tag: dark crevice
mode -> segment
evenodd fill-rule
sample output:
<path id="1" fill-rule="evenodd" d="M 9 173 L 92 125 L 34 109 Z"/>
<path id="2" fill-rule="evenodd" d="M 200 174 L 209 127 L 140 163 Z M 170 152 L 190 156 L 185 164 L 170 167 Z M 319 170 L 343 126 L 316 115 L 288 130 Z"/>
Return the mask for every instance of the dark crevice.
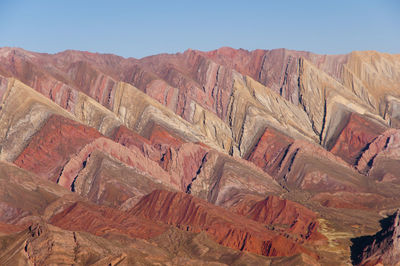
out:
<path id="1" fill-rule="evenodd" d="M 109 91 L 107 99 L 107 105 L 110 106 L 111 102 L 112 86 L 109 90 Z"/>
<path id="2" fill-rule="evenodd" d="M 288 175 L 291 171 L 296 157 L 300 149 L 298 147 L 293 153 L 290 158 L 288 164 L 287 170 L 283 175 L 281 179 L 278 179 L 278 182 L 281 187 L 288 192 L 290 192 L 290 191 L 287 185 L 287 181 Z M 288 153 L 292 144 L 289 144 L 285 151 L 285 152 L 282 159 L 279 164 L 279 171 L 281 171 L 282 170 L 283 162 L 288 155 Z"/>
<path id="3" fill-rule="evenodd" d="M 286 157 L 292 145 L 292 143 L 288 145 L 285 150 L 281 160 L 280 161 L 278 165 L 279 169 L 283 168 L 282 167 L 282 164 Z"/>
<path id="4" fill-rule="evenodd" d="M 64 108 L 68 110 L 69 108 L 69 104 L 71 100 L 71 89 L 69 89 L 67 93 L 66 107 Z"/>
<path id="5" fill-rule="evenodd" d="M 78 254 L 80 246 L 78 242 L 77 241 L 76 232 L 73 232 L 73 237 L 75 245 L 74 250 L 74 262 L 77 262 L 78 260 Z"/>
<path id="6" fill-rule="evenodd" d="M 222 175 L 225 164 L 225 160 L 221 158 L 218 158 L 218 159 L 214 166 L 213 172 L 211 176 L 210 180 L 215 180 L 213 184 L 211 185 L 210 186 L 209 192 L 207 197 L 207 201 L 211 203 L 215 204 L 216 201 L 218 197 Z"/>
<path id="7" fill-rule="evenodd" d="M 71 182 L 70 190 L 73 192 L 75 192 L 75 183 L 78 177 L 78 176 L 77 174 L 74 178 L 72 184 Z"/>
<path id="8" fill-rule="evenodd" d="M 53 88 L 51 88 L 49 92 L 50 99 L 53 101 L 54 101 L 53 94 Z"/>
<path id="9" fill-rule="evenodd" d="M 387 137 L 383 150 L 384 148 L 384 150 L 387 149 L 389 143 L 391 138 L 389 137 Z"/>
<path id="10" fill-rule="evenodd" d="M 240 248 L 240 251 L 243 251 L 246 245 L 246 244 L 248 237 L 249 233 L 246 233 L 245 237 Z"/>
<path id="11" fill-rule="evenodd" d="M 216 89 L 218 94 L 218 89 L 219 75 L 220 67 L 222 66 L 219 66 L 217 70 L 217 71 L 215 79 L 216 79 L 211 93 L 212 98 L 214 98 L 215 91 Z"/>
<path id="12" fill-rule="evenodd" d="M 70 186 L 70 190 L 73 192 L 75 192 L 75 183 L 79 175 L 79 173 L 74 177 L 73 181 Z M 88 159 L 90 158 L 91 154 L 89 154 L 87 158 L 82 162 L 82 168 L 79 172 L 83 170 L 86 167 Z"/>
<path id="13" fill-rule="evenodd" d="M 253 146 L 252 148 L 251 146 L 249 150 L 248 148 L 248 152 L 243 156 L 244 159 L 249 160 L 251 156 L 255 151 L 260 143 L 261 139 L 262 139 L 262 135 L 258 137 L 258 136 L 255 137 L 257 140 Z M 264 133 L 266 129 L 264 129 L 263 131 Z M 258 133 L 257 135 L 259 135 Z"/>
<path id="14" fill-rule="evenodd" d="M 191 194 L 191 190 L 192 184 L 197 178 L 197 177 L 201 172 L 202 169 L 204 165 L 207 160 L 208 151 L 203 157 L 200 165 L 195 175 L 192 179 L 190 183 L 188 184 L 186 188 L 186 192 L 187 194 Z"/>
<path id="15" fill-rule="evenodd" d="M 258 80 L 261 84 L 262 83 L 261 80 L 262 70 L 263 72 L 265 62 L 266 60 L 266 54 L 264 54 L 261 65 L 260 70 L 258 76 Z"/>
<path id="16" fill-rule="evenodd" d="M 323 134 L 325 127 L 326 123 L 327 109 L 327 104 L 326 95 L 324 98 L 324 105 L 323 114 L 322 125 L 321 130 L 319 136 L 319 143 L 321 146 L 322 142 Z"/>
<path id="17" fill-rule="evenodd" d="M 359 162 L 362 157 L 362 156 L 369 148 L 372 142 L 375 142 L 373 141 L 377 138 L 374 138 L 371 142 L 367 143 L 361 150 L 359 154 L 355 159 L 355 165 L 358 165 Z"/>
<path id="18" fill-rule="evenodd" d="M 232 91 L 230 96 L 229 107 L 228 105 L 229 111 L 228 119 L 229 125 L 229 126 L 231 129 L 232 132 L 233 122 L 233 117 L 232 119 L 233 113 L 233 106 L 234 96 L 234 92 Z M 233 136 L 233 131 L 232 133 L 232 138 Z"/>
<path id="19" fill-rule="evenodd" d="M 396 217 L 400 214 L 398 211 L 391 215 L 381 220 L 380 219 L 381 230 L 374 235 L 362 236 L 351 239 L 352 245 L 350 248 L 351 250 L 351 258 L 353 265 L 359 265 L 365 257 L 365 256 L 372 255 L 367 253 L 372 251 L 371 248 L 373 246 L 377 247 L 386 248 L 381 246 L 383 244 L 384 246 L 384 242 L 393 237 L 393 235 Z"/>
<path id="20" fill-rule="evenodd" d="M 373 165 L 375 157 L 376 159 L 377 154 L 376 154 L 368 161 L 367 165 L 370 169 Z"/>
<path id="21" fill-rule="evenodd" d="M 302 58 L 299 58 L 298 63 L 298 99 L 299 103 L 304 111 L 307 115 L 311 124 L 313 132 L 318 136 L 320 136 L 321 132 L 319 132 L 315 125 L 315 124 L 314 120 L 312 116 L 307 108 L 306 104 L 303 99 L 302 91 L 304 91 L 304 88 L 302 84 L 303 66 L 303 62 Z"/>
<path id="22" fill-rule="evenodd" d="M 306 105 L 304 102 L 302 94 L 302 92 L 304 89 L 302 84 L 303 64 L 302 60 L 303 59 L 299 58 L 298 63 L 298 99 L 299 103 L 302 107 L 304 111 L 310 119 L 309 114 Z M 309 120 L 311 121 L 314 131 L 314 127 L 312 119 Z"/>
<path id="23" fill-rule="evenodd" d="M 289 66 L 291 62 L 292 58 L 292 56 L 289 56 L 288 59 L 288 61 L 286 65 L 284 76 L 282 84 L 280 88 L 280 95 L 283 96 L 283 89 L 286 84 L 287 86 L 288 80 L 287 82 L 288 76 L 288 72 Z"/>
<path id="24" fill-rule="evenodd" d="M 294 162 L 296 156 L 299 150 L 299 148 L 297 148 L 293 154 L 290 160 L 288 168 L 288 172 L 290 172 Z"/>
<path id="25" fill-rule="evenodd" d="M 233 156 L 234 152 L 234 147 L 232 143 L 231 144 L 229 149 L 229 153 L 227 153 L 231 156 Z"/>
<path id="26" fill-rule="evenodd" d="M 57 185 L 58 184 L 61 176 L 62 176 L 64 169 L 64 167 L 63 167 L 60 172 L 56 181 Z"/>
<path id="27" fill-rule="evenodd" d="M 245 116 L 243 118 L 242 124 L 240 130 L 239 129 L 238 140 L 238 148 L 241 154 L 242 152 L 241 145 L 243 140 L 243 136 L 245 127 L 245 123 L 247 110 L 247 106 L 245 109 L 246 110 L 245 112 Z"/>

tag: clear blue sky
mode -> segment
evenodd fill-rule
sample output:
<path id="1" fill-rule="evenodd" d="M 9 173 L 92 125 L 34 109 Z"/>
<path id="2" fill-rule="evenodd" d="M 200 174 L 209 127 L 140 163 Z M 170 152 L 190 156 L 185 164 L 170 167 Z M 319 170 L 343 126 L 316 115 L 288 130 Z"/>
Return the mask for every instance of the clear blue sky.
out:
<path id="1" fill-rule="evenodd" d="M 380 0 L 353 1 L 349 0 L 313 1 L 302 0 L 294 1 L 234 1 L 217 0 L 181 1 L 166 0 L 162 1 L 105 1 L 101 0 L 93 1 L 58 0 L 48 1 L 39 0 L 35 1 L 0 0 L 0 46 L 13 46 L 35 51 L 54 53 L 68 49 L 85 50 L 95 52 L 109 53 L 138 58 L 162 52 L 173 53 L 189 49 L 211 50 L 224 46 L 249 49 L 263 49 L 284 48 L 332 54 L 345 53 L 355 50 L 375 50 L 392 53 L 400 53 L 400 1 Z"/>

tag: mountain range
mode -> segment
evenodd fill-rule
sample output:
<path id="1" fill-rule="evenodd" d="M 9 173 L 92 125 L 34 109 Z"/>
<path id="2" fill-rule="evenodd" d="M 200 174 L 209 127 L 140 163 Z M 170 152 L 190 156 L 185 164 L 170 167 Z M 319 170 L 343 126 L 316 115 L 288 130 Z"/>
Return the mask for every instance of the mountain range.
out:
<path id="1" fill-rule="evenodd" d="M 0 47 L 0 265 L 37 265 L 60 264 L 93 265 L 364 265 L 394 265 L 400 261 L 399 222 L 400 192 L 400 55 L 369 51 L 338 55 L 324 55 L 283 49 L 250 51 L 225 47 L 209 52 L 190 50 L 175 54 L 160 54 L 139 59 L 69 50 L 55 54 L 35 53 L 18 48 Z"/>

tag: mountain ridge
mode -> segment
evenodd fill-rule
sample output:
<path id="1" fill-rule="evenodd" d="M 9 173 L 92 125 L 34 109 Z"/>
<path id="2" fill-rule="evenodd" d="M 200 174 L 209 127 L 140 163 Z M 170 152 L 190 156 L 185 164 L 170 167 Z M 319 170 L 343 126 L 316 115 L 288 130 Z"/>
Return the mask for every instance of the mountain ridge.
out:
<path id="1" fill-rule="evenodd" d="M 73 261 L 88 262 L 84 254 L 92 254 L 94 262 L 108 261 L 110 257 L 101 256 L 96 250 L 102 250 L 123 265 L 128 265 L 138 253 L 142 259 L 153 250 L 157 255 L 145 263 L 201 260 L 201 253 L 207 254 L 210 246 L 216 247 L 217 254 L 250 254 L 246 261 L 269 263 L 328 264 L 351 263 L 351 238 L 375 234 L 379 229 L 379 221 L 383 214 L 399 208 L 400 170 L 400 137 L 400 56 L 373 52 L 355 52 L 343 55 L 320 55 L 309 52 L 281 49 L 248 51 L 226 47 L 207 52 L 188 49 L 184 53 L 156 55 L 139 59 L 71 50 L 55 54 L 41 54 L 13 48 L 0 48 L 0 182 L 5 186 L 0 191 L 0 222 L 4 228 L 27 228 L 25 233 L 1 235 L 5 242 L 15 243 L 13 254 L 29 254 L 11 257 L 26 263 L 30 260 L 44 262 L 49 255 L 59 263 Z M 58 235 L 66 236 L 65 255 L 37 253 L 37 246 L 53 241 L 47 236 L 54 236 L 56 246 L 62 246 Z M 145 223 L 147 235 L 137 234 L 134 229 L 144 214 L 156 222 Z M 183 247 L 178 243 L 166 248 L 168 237 L 175 237 L 191 247 Z M 130 243 L 130 248 L 114 248 L 101 242 Z M 0 245 L 0 261 L 4 261 L 11 251 Z M 133 216 L 125 224 L 114 219 L 118 216 Z M 162 197 L 170 199 L 170 206 L 159 207 Z M 18 244 L 25 241 L 32 242 L 35 251 Z M 75 234 L 85 245 L 80 247 L 73 242 Z M 289 241 L 292 248 L 286 251 L 282 248 Z M 47 232 L 41 237 L 35 227 Z M 97 249 L 89 248 L 92 240 Z M 35 236 L 27 237 L 33 229 Z"/>

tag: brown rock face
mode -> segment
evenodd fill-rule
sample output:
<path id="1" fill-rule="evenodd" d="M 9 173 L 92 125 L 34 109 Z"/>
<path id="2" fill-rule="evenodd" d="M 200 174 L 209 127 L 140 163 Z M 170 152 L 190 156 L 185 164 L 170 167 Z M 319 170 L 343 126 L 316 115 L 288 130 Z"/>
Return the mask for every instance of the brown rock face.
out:
<path id="1" fill-rule="evenodd" d="M 318 202 L 322 205 L 326 207 L 336 208 L 353 209 L 378 209 L 385 199 L 383 196 L 371 193 L 359 193 L 340 191 L 341 192 L 329 193 L 319 193 L 313 196 L 312 199 Z"/>
<path id="2" fill-rule="evenodd" d="M 284 158 L 286 152 L 294 140 L 272 129 L 266 129 L 261 137 L 255 145 L 253 149 L 248 157 L 248 160 L 254 163 L 265 171 L 272 175 L 275 175 L 279 172 L 280 164 Z"/>
<path id="3" fill-rule="evenodd" d="M 168 188 L 168 185 L 164 185 L 148 175 L 137 170 L 113 157 L 111 157 L 106 153 L 99 151 L 94 151 L 87 160 L 84 168 L 76 175 L 71 190 L 88 199 L 94 203 L 120 209 L 129 209 L 134 205 L 145 195 L 156 189 L 163 189 Z"/>
<path id="4" fill-rule="evenodd" d="M 25 226 L 19 225 L 9 224 L 0 222 L 0 235 L 13 233 L 21 231 L 25 229 Z"/>
<path id="5" fill-rule="evenodd" d="M 365 151 L 360 158 L 357 165 L 357 169 L 361 172 L 367 174 L 376 180 L 384 182 L 389 182 L 400 183 L 400 172 L 398 166 L 400 159 L 400 131 L 396 129 L 389 129 L 379 136 L 373 140 Z"/>
<path id="6" fill-rule="evenodd" d="M 6 245 L 6 252 L 0 254 L 0 264 L 5 265 L 28 264 L 45 265 L 54 264 L 58 265 L 67 263 L 78 265 L 120 265 L 125 266 L 137 264 L 151 265 L 155 263 L 179 265 L 203 265 L 204 263 L 214 265 L 267 265 L 272 263 L 276 265 L 319 265 L 314 259 L 303 254 L 290 257 L 276 258 L 269 258 L 249 253 L 245 253 L 221 246 L 212 241 L 203 233 L 198 234 L 185 232 L 180 230 L 170 230 L 150 241 L 137 239 L 121 238 L 110 238 L 106 239 L 79 231 L 69 231 L 41 222 L 36 222 L 20 233 L 0 237 L 2 244 Z"/>
<path id="7" fill-rule="evenodd" d="M 313 239 L 316 240 L 325 238 L 321 234 L 317 232 L 318 227 L 318 223 L 316 214 L 310 210 L 299 204 L 286 199 L 282 199 L 276 196 L 268 196 L 265 200 L 256 202 L 252 205 L 246 202 L 240 206 L 235 206 L 235 211 L 239 214 L 251 219 L 265 224 L 277 226 L 284 226 L 279 230 L 285 231 L 298 237 L 307 240 Z M 286 225 L 288 229 L 285 228 Z"/>
<path id="8" fill-rule="evenodd" d="M 130 130 L 124 126 L 119 126 L 114 132 L 112 138 L 115 142 L 120 143 L 121 145 L 129 147 L 134 146 L 138 148 L 144 153 L 146 148 L 147 150 L 149 145 L 150 147 L 151 142 L 147 139 L 136 133 Z"/>
<path id="9" fill-rule="evenodd" d="M 143 172 L 159 178 L 164 181 L 172 184 L 175 182 L 178 187 L 179 180 L 171 180 L 171 176 L 149 158 L 148 154 L 139 154 L 136 145 L 134 151 L 114 142 L 109 139 L 102 136 L 98 131 L 93 128 L 85 126 L 69 119 L 59 116 L 53 114 L 47 121 L 37 134 L 33 137 L 28 146 L 17 158 L 14 163 L 22 168 L 33 172 L 44 178 L 58 183 L 67 188 L 71 189 L 78 174 L 86 165 L 88 159 L 93 152 L 99 150 L 104 152 L 122 162 Z M 147 140 L 139 137 L 137 143 L 141 143 L 145 145 Z M 161 152 L 156 150 L 158 154 Z"/>
<path id="10" fill-rule="evenodd" d="M 294 140 L 275 131 L 267 129 L 261 137 L 253 149 L 248 159 L 270 174 L 283 186 L 287 189 L 301 189 L 314 192 L 329 191 L 354 191 L 361 190 L 365 185 L 359 186 L 362 182 L 363 177 L 355 171 L 344 161 L 339 157 L 324 149 L 320 146 L 301 140 Z M 352 178 L 343 178 L 343 173 L 354 177 Z"/>
<path id="11" fill-rule="evenodd" d="M 145 137 L 142 136 L 131 130 L 130 130 L 123 126 L 118 127 L 115 131 L 112 137 L 114 141 L 123 145 L 129 148 L 136 147 L 141 151 L 143 155 L 149 158 L 154 161 L 158 162 L 163 169 L 168 170 L 172 159 L 173 153 L 175 153 L 184 142 L 184 141 L 171 135 L 168 131 L 157 125 L 153 126 L 144 133 Z"/>
<path id="12" fill-rule="evenodd" d="M 103 152 L 140 172 L 151 176 L 158 181 L 170 186 L 175 187 L 179 187 L 179 180 L 173 177 L 166 172 L 155 162 L 142 155 L 138 150 L 131 150 L 105 137 L 100 137 L 84 147 L 75 155 L 71 159 L 64 167 L 63 171 L 59 178 L 58 183 L 67 188 L 72 188 L 76 176 L 85 168 L 87 160 L 93 152 L 98 151 Z"/>
<path id="13" fill-rule="evenodd" d="M 114 234 L 127 235 L 136 238 L 150 238 L 161 234 L 166 230 L 167 226 L 155 223 L 151 220 L 141 219 L 124 212 L 110 208 L 78 202 L 73 204 L 61 212 L 57 214 L 50 219 L 50 223 L 64 229 L 74 231 L 85 231 L 100 236 L 107 234 Z"/>
<path id="14" fill-rule="evenodd" d="M 347 55 L 334 56 L 330 55 L 319 55 L 308 52 L 294 51 L 285 49 L 265 50 L 255 50 L 250 52 L 242 49 L 236 50 L 228 47 L 224 47 L 210 52 L 202 53 L 207 57 L 222 65 L 228 66 L 234 69 L 240 73 L 249 76 L 278 93 L 295 104 L 299 104 L 298 83 L 300 58 L 305 58 L 335 78 L 339 77 L 341 69 L 346 62 L 348 57 Z"/>
<path id="15" fill-rule="evenodd" d="M 159 125 L 152 125 L 150 129 L 146 130 L 147 139 L 124 127 L 119 127 L 115 132 L 113 137 L 115 141 L 131 149 L 139 148 L 144 156 L 156 162 L 173 177 L 175 178 L 177 183 L 180 183 L 179 187 L 181 191 L 187 191 L 188 187 L 192 180 L 196 175 L 209 149 L 200 144 L 186 143 L 178 137 L 175 137 Z"/>
<path id="16" fill-rule="evenodd" d="M 373 236 L 359 238 L 353 239 L 353 263 L 359 265 L 400 265 L 400 212 L 398 209 L 394 214 L 381 221 L 382 230 Z"/>
<path id="17" fill-rule="evenodd" d="M 375 123 L 359 115 L 352 113 L 345 127 L 344 127 L 334 145 L 330 151 L 334 154 L 341 157 L 347 162 L 352 165 L 356 164 L 358 159 L 361 155 L 362 151 L 368 147 L 366 146 L 386 129 L 383 126 Z"/>
<path id="18" fill-rule="evenodd" d="M 302 252 L 313 254 L 292 241 L 267 229 L 260 224 L 255 222 L 233 214 L 228 211 L 186 194 L 157 190 L 143 198 L 130 212 L 133 215 L 159 221 L 176 226 L 184 230 L 195 232 L 205 231 L 212 238 L 217 242 L 225 246 L 268 256 L 286 256 Z"/>
<path id="19" fill-rule="evenodd" d="M 78 152 L 81 148 L 102 135 L 96 130 L 61 116 L 55 115 L 50 117 L 41 129 L 32 139 L 28 146 L 17 158 L 14 163 L 20 167 L 39 175 L 43 178 L 53 181 L 56 181 L 62 173 L 63 166 L 65 165 L 70 158 L 70 156 Z"/>
<path id="20" fill-rule="evenodd" d="M 170 226 L 140 218 L 134 217 L 124 212 L 90 203 L 79 201 L 79 196 L 50 181 L 41 179 L 35 175 L 9 163 L 0 162 L 0 199 L 2 211 L 0 218 L 9 222 L 0 224 L 0 265 L 36 264 L 40 265 L 57 264 L 64 264 L 89 265 L 95 263 L 102 265 L 116 264 L 129 266 L 136 263 L 149 264 L 156 262 L 167 264 L 201 264 L 205 257 L 208 262 L 217 262 L 223 265 L 229 265 L 236 262 L 241 264 L 260 265 L 268 264 L 272 261 L 279 265 L 286 265 L 289 261 L 294 261 L 303 265 L 316 262 L 310 257 L 303 254 L 292 257 L 274 259 L 252 254 L 247 254 L 219 245 L 207 237 L 204 233 L 196 234 L 176 229 L 179 239 L 171 244 L 171 229 L 159 235 L 161 231 L 165 230 Z M 53 219 L 62 227 L 75 228 L 80 231 L 65 230 L 47 223 Z M 143 237 L 147 238 L 150 234 L 158 236 L 147 241 L 131 238 L 131 236 Z M 21 210 L 21 213 L 12 213 L 12 208 Z M 100 237 L 93 234 L 103 235 Z"/>
<path id="21" fill-rule="evenodd" d="M 183 54 L 171 55 L 161 55 L 144 58 L 140 61 L 140 65 L 147 71 L 154 73 L 161 78 L 179 90 L 177 94 L 175 112 L 186 119 L 190 120 L 189 105 L 195 102 L 199 103 L 202 107 L 214 113 L 224 120 L 227 114 L 230 97 L 232 89 L 232 73 L 229 68 L 217 64 L 196 51 L 192 50 L 186 50 Z"/>

